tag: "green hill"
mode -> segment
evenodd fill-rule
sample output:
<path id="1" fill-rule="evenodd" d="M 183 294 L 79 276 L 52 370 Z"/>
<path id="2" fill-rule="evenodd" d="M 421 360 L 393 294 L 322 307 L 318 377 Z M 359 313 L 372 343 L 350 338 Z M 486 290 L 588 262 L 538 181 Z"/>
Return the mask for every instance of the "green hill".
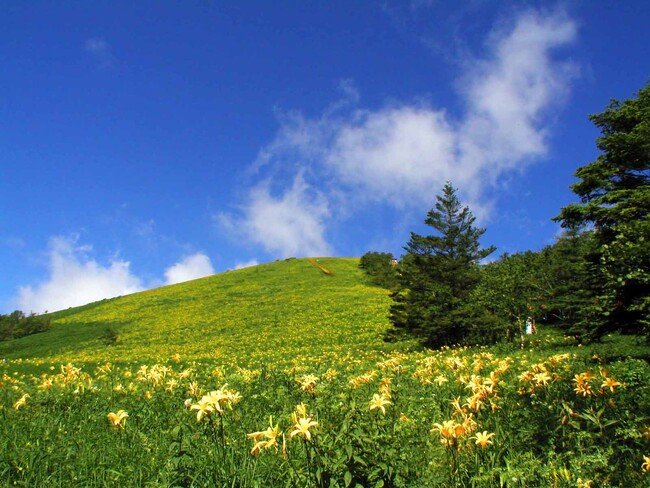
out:
<path id="1" fill-rule="evenodd" d="M 385 290 L 369 285 L 355 258 L 323 258 L 317 260 L 291 259 L 224 273 L 192 281 L 159 288 L 53 313 L 53 327 L 49 331 L 0 344 L 0 356 L 10 359 L 21 358 L 39 358 L 49 361 L 85 361 L 157 359 L 179 354 L 187 358 L 234 358 L 254 363 L 276 361 L 287 355 L 300 360 L 302 353 L 312 358 L 324 354 L 364 353 L 386 348 L 381 337 L 388 325 L 387 316 L 390 301 Z"/>

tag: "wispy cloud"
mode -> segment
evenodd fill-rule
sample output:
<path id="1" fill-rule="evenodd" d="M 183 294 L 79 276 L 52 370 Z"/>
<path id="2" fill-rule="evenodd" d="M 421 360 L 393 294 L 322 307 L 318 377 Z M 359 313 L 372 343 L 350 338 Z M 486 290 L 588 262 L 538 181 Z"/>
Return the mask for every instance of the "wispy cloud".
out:
<path id="1" fill-rule="evenodd" d="M 89 38 L 84 43 L 84 50 L 92 56 L 100 68 L 108 68 L 113 66 L 115 62 L 115 58 L 112 52 L 111 46 L 102 38 Z"/>
<path id="2" fill-rule="evenodd" d="M 529 11 L 495 30 L 486 42 L 487 55 L 467 61 L 458 81 L 462 112 L 452 117 L 446 108 L 423 103 L 392 103 L 376 110 L 358 108 L 359 92 L 350 81 L 345 82 L 344 98 L 316 118 L 307 118 L 297 111 L 279 114 L 280 127 L 274 139 L 261 150 L 253 167 L 256 172 L 268 171 L 276 183 L 292 173 L 299 175 L 281 197 L 273 198 L 264 183 L 251 191 L 239 224 L 248 240 L 279 256 L 322 252 L 331 249 L 325 239 L 327 227 L 331 220 L 353 212 L 361 205 L 378 202 L 398 208 L 419 208 L 432 202 L 446 180 L 451 180 L 479 218 L 488 217 L 494 204 L 486 195 L 513 171 L 518 171 L 546 154 L 551 110 L 563 103 L 577 68 L 556 56 L 556 49 L 569 44 L 576 36 L 576 25 L 563 14 Z"/>
<path id="3" fill-rule="evenodd" d="M 209 257 L 201 252 L 185 257 L 185 258 L 166 269 L 164 274 L 166 279 L 166 284 L 168 285 L 182 282 L 200 278 L 214 274 L 215 272 Z"/>
<path id="4" fill-rule="evenodd" d="M 105 266 L 90 258 L 89 254 L 92 249 L 90 246 L 78 244 L 78 237 L 59 237 L 51 238 L 49 245 L 48 279 L 36 285 L 20 287 L 15 301 L 16 308 L 28 312 L 41 312 L 59 310 L 107 298 L 133 293 L 143 289 L 141 280 L 131 273 L 129 262 L 115 259 Z"/>

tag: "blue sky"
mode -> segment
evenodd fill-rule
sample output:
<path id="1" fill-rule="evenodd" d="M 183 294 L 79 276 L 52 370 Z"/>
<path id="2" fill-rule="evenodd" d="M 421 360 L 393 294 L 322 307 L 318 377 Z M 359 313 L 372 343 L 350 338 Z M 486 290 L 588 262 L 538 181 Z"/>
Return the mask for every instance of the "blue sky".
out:
<path id="1" fill-rule="evenodd" d="M 497 254 L 539 248 L 552 243 L 560 228 L 549 219 L 574 198 L 570 188 L 575 170 L 598 156 L 594 142 L 599 133 L 586 116 L 603 110 L 611 98 L 631 98 L 650 78 L 650 3 L 646 1 L 605 1 L 545 2 L 388 0 L 383 2 L 146 2 L 45 2 L 3 2 L 0 28 L 0 312 L 54 310 L 254 264 L 295 256 L 359 256 L 372 249 L 400 255 L 411 231 L 428 233 L 422 222 L 446 180 L 450 180 L 485 228 L 484 245 L 497 245 Z"/>

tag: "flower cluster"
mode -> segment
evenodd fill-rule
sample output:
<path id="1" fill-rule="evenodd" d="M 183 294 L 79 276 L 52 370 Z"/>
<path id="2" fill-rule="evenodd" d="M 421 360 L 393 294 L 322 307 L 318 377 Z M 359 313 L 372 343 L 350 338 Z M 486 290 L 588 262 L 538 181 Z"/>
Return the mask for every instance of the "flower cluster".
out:
<path id="1" fill-rule="evenodd" d="M 252 438 L 255 442 L 255 444 L 249 453 L 256 455 L 260 453 L 262 449 L 268 449 L 273 448 L 277 449 L 278 443 L 278 437 L 281 435 L 283 440 L 283 453 L 286 453 L 286 444 L 284 441 L 284 434 L 281 434 L 278 424 L 273 425 L 273 419 L 271 415 L 269 418 L 269 426 L 266 430 L 247 434 L 247 438 Z M 261 438 L 265 438 L 265 440 L 260 440 Z"/>
<path id="2" fill-rule="evenodd" d="M 596 375 L 590 371 L 580 373 L 575 375 L 573 381 L 575 384 L 574 390 L 577 395 L 590 396 L 594 394 L 594 386 L 593 381 L 599 379 Z M 600 394 L 605 394 L 608 388 L 610 393 L 614 393 L 616 388 L 622 386 L 622 384 L 616 380 L 608 376 L 607 370 L 600 370 L 600 380 L 602 380 L 599 391 Z"/>
<path id="3" fill-rule="evenodd" d="M 312 374 L 308 374 L 301 378 L 296 379 L 296 381 L 300 386 L 302 390 L 307 391 L 310 395 L 314 395 L 314 389 L 319 378 Z"/>
<path id="4" fill-rule="evenodd" d="M 318 426 L 318 422 L 313 420 L 313 415 L 307 413 L 307 406 L 301 403 L 296 406 L 295 410 L 291 415 L 292 421 L 294 425 L 292 430 L 289 434 L 291 438 L 298 436 L 302 437 L 306 440 L 311 442 L 312 434 L 310 429 L 314 427 Z"/>
<path id="5" fill-rule="evenodd" d="M 227 389 L 225 384 L 220 390 L 212 391 L 205 395 L 195 404 L 190 404 L 190 410 L 197 410 L 197 421 L 201 421 L 203 417 L 213 412 L 217 412 L 220 416 L 224 411 L 224 406 L 232 410 L 232 405 L 236 403 L 241 399 L 241 395 L 237 392 Z"/>

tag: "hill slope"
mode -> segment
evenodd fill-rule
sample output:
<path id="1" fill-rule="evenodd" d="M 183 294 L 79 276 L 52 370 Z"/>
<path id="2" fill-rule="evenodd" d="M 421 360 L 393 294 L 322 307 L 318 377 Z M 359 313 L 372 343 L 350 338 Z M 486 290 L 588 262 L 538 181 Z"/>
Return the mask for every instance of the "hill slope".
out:
<path id="1" fill-rule="evenodd" d="M 0 344 L 0 356 L 10 358 L 41 358 L 50 360 L 73 361 L 127 360 L 147 358 L 153 359 L 178 354 L 188 357 L 247 357 L 253 362 L 273 361 L 286 355 L 288 348 L 296 358 L 308 351 L 311 358 L 322 354 L 377 350 L 386 346 L 380 337 L 388 325 L 387 318 L 389 299 L 385 290 L 368 285 L 356 258 L 322 258 L 317 261 L 333 274 L 328 275 L 305 259 L 292 259 L 224 273 L 189 282 L 164 287 L 53 313 L 53 328 L 47 332 Z"/>

